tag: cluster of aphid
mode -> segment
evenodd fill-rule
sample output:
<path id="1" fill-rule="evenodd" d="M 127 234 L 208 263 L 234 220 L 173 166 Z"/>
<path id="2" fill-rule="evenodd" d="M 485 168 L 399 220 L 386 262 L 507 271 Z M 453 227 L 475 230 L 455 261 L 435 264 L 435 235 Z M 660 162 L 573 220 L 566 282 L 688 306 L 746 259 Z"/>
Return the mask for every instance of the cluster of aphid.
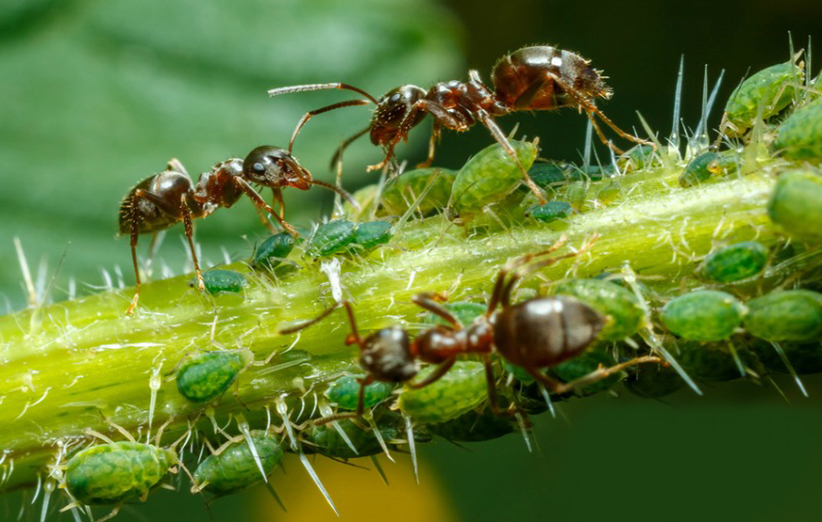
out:
<path id="1" fill-rule="evenodd" d="M 213 421 L 214 435 L 223 434 L 228 441 L 192 464 L 192 491 L 225 495 L 267 479 L 287 451 L 295 452 L 330 501 L 304 454 L 315 453 L 344 460 L 407 448 L 434 435 L 469 442 L 492 439 L 522 428 L 528 442 L 529 417 L 553 408 L 555 402 L 608 389 L 624 379 L 628 390 L 645 397 L 662 397 L 687 384 L 700 394 L 697 381 L 744 377 L 759 381 L 782 369 L 797 374 L 822 371 L 822 294 L 801 284 L 818 274 L 818 263 L 797 276 L 783 277 L 779 263 L 816 255 L 813 245 L 822 241 L 822 176 L 817 166 L 822 160 L 822 100 L 809 74 L 791 62 L 758 72 L 739 86 L 727 104 L 721 130 L 729 148 L 690 151 L 691 161 L 675 167 L 681 191 L 710 183 L 716 175 L 757 173 L 757 148 L 768 146 L 782 158 L 768 210 L 771 221 L 796 243 L 767 245 L 754 241 L 719 246 L 689 268 L 696 276 L 677 297 L 661 292 L 629 270 L 548 284 L 545 294 L 513 303 L 517 286 L 524 277 L 561 260 L 592 253 L 596 236 L 569 253 L 553 255 L 565 242 L 510 260 L 499 272 L 486 303 L 447 303 L 445 295 L 423 291 L 412 299 L 428 316 L 419 332 L 395 324 L 361 336 L 357 325 L 355 304 L 341 298 L 314 319 L 279 330 L 285 336 L 306 330 L 344 307 L 351 328 L 345 344 L 358 346 L 363 375 L 346 375 L 318 385 L 325 393 L 309 414 L 290 415 L 285 399 L 274 401 L 280 420 L 253 431 L 241 415 L 234 416 L 240 435 L 229 435 Z M 530 220 L 557 229 L 568 227 L 575 215 L 626 197 L 619 181 L 656 163 L 679 162 L 661 152 L 661 145 L 643 144 L 603 167 L 537 162 L 537 144 L 505 138 L 493 118 L 518 110 L 545 110 L 568 106 L 585 110 L 601 138 L 595 115 L 625 138 L 642 141 L 619 130 L 593 105 L 593 99 L 611 95 L 598 73 L 579 56 L 549 47 L 530 47 L 505 56 L 493 70 L 494 91 L 483 85 L 473 70 L 469 82 L 445 82 L 427 90 L 403 85 L 378 100 L 357 88 L 341 83 L 277 88 L 271 94 L 333 88 L 353 90 L 369 98 L 338 103 L 306 114 L 298 124 L 287 150 L 264 146 L 253 150 L 246 159 L 223 161 L 193 184 L 179 163 L 141 183 L 123 200 L 120 231 L 131 234 L 135 272 L 137 236 L 184 221 L 192 252 L 191 220 L 232 205 L 244 193 L 285 228 L 258 246 L 249 265 L 263 275 L 279 270 L 300 243 L 299 233 L 259 197 L 252 184 L 271 187 L 282 211 L 281 188 L 323 185 L 354 201 L 350 215 L 421 215 L 467 222 L 481 213 L 514 223 Z M 463 131 L 478 120 L 489 128 L 498 144 L 481 151 L 458 172 L 426 167 L 399 175 L 392 184 L 369 187 L 351 197 L 343 189 L 313 180 L 289 152 L 301 127 L 315 114 L 371 102 L 378 106 L 366 131 L 387 156 L 376 168 L 391 167 L 395 146 L 428 113 L 435 119 L 429 161 L 441 128 Z M 115 504 L 144 497 L 183 459 L 175 448 L 195 437 L 190 430 L 168 450 L 156 444 L 110 441 L 71 454 L 64 473 L 65 488 L 78 505 Z M 178 393 L 205 414 L 250 365 L 267 365 L 248 351 L 219 348 L 182 360 L 175 373 Z M 397 227 L 386 221 L 355 222 L 339 218 L 320 225 L 302 243 L 301 250 L 314 259 L 363 252 L 390 241 Z M 196 285 L 212 294 L 242 292 L 247 280 L 237 272 L 216 269 L 201 274 L 195 257 Z M 127 311 L 133 312 L 139 292 Z"/>

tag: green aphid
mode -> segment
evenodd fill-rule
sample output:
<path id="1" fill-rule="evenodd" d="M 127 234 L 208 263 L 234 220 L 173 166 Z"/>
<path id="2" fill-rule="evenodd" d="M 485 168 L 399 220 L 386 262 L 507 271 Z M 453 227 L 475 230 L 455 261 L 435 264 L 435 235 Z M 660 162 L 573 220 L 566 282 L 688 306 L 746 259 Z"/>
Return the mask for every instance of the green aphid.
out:
<path id="1" fill-rule="evenodd" d="M 741 155 L 735 150 L 729 150 L 718 153 L 714 159 L 709 162 L 706 167 L 709 172 L 715 176 L 726 176 L 737 172 L 743 167 L 743 160 Z"/>
<path id="2" fill-rule="evenodd" d="M 336 379 L 328 388 L 325 392 L 326 397 L 339 408 L 345 410 L 356 410 L 357 406 L 360 384 L 357 379 L 357 376 L 347 375 Z M 372 408 L 389 398 L 394 389 L 395 385 L 392 383 L 377 381 L 367 385 L 364 389 L 364 407 L 368 409 Z M 365 376 L 359 376 L 361 378 Z"/>
<path id="3" fill-rule="evenodd" d="M 642 365 L 635 368 L 623 382 L 624 386 L 632 393 L 640 397 L 652 399 L 666 396 L 678 390 L 684 386 L 685 382 L 675 369 L 669 366 L 657 365 Z"/>
<path id="4" fill-rule="evenodd" d="M 353 452 L 350 446 L 331 424 L 313 425 L 301 432 L 301 438 L 306 443 L 304 448 L 309 451 L 313 451 L 331 458 L 348 459 L 377 455 L 383 451 L 378 439 L 374 432 L 369 428 L 364 428 L 349 419 L 337 421 L 338 426 L 345 432 L 357 452 Z M 384 441 L 390 441 L 397 438 L 398 432 L 395 426 L 389 422 L 379 422 L 378 427 Z"/>
<path id="5" fill-rule="evenodd" d="M 605 181 L 598 189 L 596 195 L 596 199 L 599 203 L 607 205 L 612 203 L 618 199 L 622 194 L 622 185 L 616 181 Z"/>
<path id="6" fill-rule="evenodd" d="M 698 156 L 690 161 L 679 178 L 679 183 L 682 187 L 687 188 L 701 183 L 709 179 L 713 172 L 708 168 L 711 163 L 719 158 L 719 153 L 707 152 Z"/>
<path id="7" fill-rule="evenodd" d="M 481 413 L 472 410 L 456 418 L 444 423 L 426 425 L 426 429 L 430 432 L 452 442 L 479 442 L 496 439 L 513 432 L 516 428 L 516 424 L 510 416 L 495 415 L 488 407 Z"/>
<path id="8" fill-rule="evenodd" d="M 631 149 L 617 159 L 618 166 L 626 172 L 645 169 L 651 167 L 658 160 L 653 146 L 640 144 Z"/>
<path id="9" fill-rule="evenodd" d="M 346 220 L 333 220 L 322 224 L 317 228 L 311 241 L 311 249 L 317 256 L 328 256 L 342 251 L 355 241 L 356 233 L 356 226 L 353 222 Z"/>
<path id="10" fill-rule="evenodd" d="M 769 251 L 764 245 L 755 241 L 736 243 L 713 252 L 705 259 L 702 269 L 703 273 L 707 279 L 718 282 L 725 283 L 733 282 L 749 278 L 761 273 L 767 264 Z"/>
<path id="11" fill-rule="evenodd" d="M 290 233 L 283 232 L 278 234 L 273 235 L 264 241 L 256 250 L 252 263 L 252 267 L 256 269 L 271 270 L 278 266 L 293 250 L 295 243 L 294 237 Z"/>
<path id="12" fill-rule="evenodd" d="M 574 181 L 567 185 L 563 195 L 563 198 L 573 206 L 577 210 L 581 210 L 588 198 L 588 194 L 590 186 L 590 181 Z"/>
<path id="13" fill-rule="evenodd" d="M 248 442 L 245 438 L 230 443 L 215 454 L 209 456 L 202 461 L 193 473 L 195 483 L 192 492 L 206 491 L 221 496 L 246 488 L 264 480 L 260 467 L 265 473 L 266 477 L 272 473 L 280 463 L 283 456 L 283 449 L 277 438 L 262 430 L 250 430 L 251 439 L 259 459 L 259 465 L 252 452 Z"/>
<path id="14" fill-rule="evenodd" d="M 761 119 L 767 120 L 779 113 L 791 103 L 797 91 L 797 87 L 804 81 L 804 69 L 791 61 L 769 67 L 754 74 L 739 85 L 731 95 L 726 105 L 721 128 L 726 135 L 733 137 L 738 137 L 743 135 L 753 126 L 761 111 Z"/>
<path id="15" fill-rule="evenodd" d="M 819 340 L 807 342 L 794 342 L 790 341 L 778 343 L 784 352 L 797 374 L 812 374 L 822 372 L 822 345 Z M 758 357 L 764 366 L 769 370 L 784 373 L 789 372 L 772 343 L 762 340 L 755 340 L 748 346 Z"/>
<path id="16" fill-rule="evenodd" d="M 388 242 L 393 236 L 392 226 L 390 222 L 386 221 L 373 221 L 371 222 L 361 223 L 357 225 L 353 242 L 356 248 L 367 250 Z"/>
<path id="17" fill-rule="evenodd" d="M 818 240 L 822 239 L 822 174 L 810 169 L 799 169 L 786 172 L 780 175 L 768 204 L 768 212 L 771 220 L 791 235 L 803 238 L 808 238 Z"/>
<path id="18" fill-rule="evenodd" d="M 639 329 L 644 317 L 644 311 L 635 295 L 627 289 L 615 283 L 599 279 L 574 279 L 558 284 L 554 294 L 573 296 L 607 317 L 608 321 L 599 334 L 599 339 L 611 341 L 621 340 L 632 335 Z"/>
<path id="19" fill-rule="evenodd" d="M 545 190 L 554 190 L 572 181 L 572 177 L 576 171 L 573 165 L 569 164 L 553 162 L 535 162 L 532 167 L 528 170 L 529 175 L 536 185 Z M 523 190 L 527 190 L 526 186 Z"/>
<path id="20" fill-rule="evenodd" d="M 423 424 L 447 422 L 477 407 L 488 400 L 485 372 L 483 363 L 473 361 L 459 361 L 440 379 L 432 384 L 420 389 L 404 388 L 399 398 L 398 404 L 401 411 L 414 420 Z M 415 380 L 421 380 L 437 367 L 429 366 L 421 371 Z"/>
<path id="21" fill-rule="evenodd" d="M 748 301 L 748 314 L 745 319 L 745 328 L 751 335 L 770 341 L 805 341 L 822 339 L 822 294 L 807 290 L 789 290 L 773 292 L 758 298 Z"/>
<path id="22" fill-rule="evenodd" d="M 463 216 L 478 213 L 486 206 L 504 200 L 523 180 L 523 175 L 516 162 L 499 144 L 493 144 L 478 153 L 465 163 L 453 182 L 450 198 L 452 211 L 458 216 Z M 523 167 L 529 169 L 537 156 L 538 150 L 536 143 L 516 140 L 510 140 Z"/>
<path id="23" fill-rule="evenodd" d="M 248 365 L 248 354 L 242 351 L 224 350 L 215 350 L 199 354 L 187 360 L 179 369 L 176 376 L 177 387 L 181 395 L 191 402 L 199 403 L 208 402 L 221 396 L 235 380 L 240 372 Z"/>
<path id="24" fill-rule="evenodd" d="M 416 210 L 422 214 L 427 215 L 442 210 L 448 203 L 452 185 L 457 176 L 458 171 L 436 167 L 419 169 L 406 172 L 396 178 L 385 187 L 382 195 L 381 202 L 387 213 L 399 215 L 404 213 L 418 198 L 428 186 L 432 184 L 425 196 L 420 202 Z"/>
<path id="25" fill-rule="evenodd" d="M 66 487 L 74 498 L 86 505 L 111 504 L 136 499 L 145 499 L 149 491 L 163 479 L 171 467 L 177 464 L 178 460 L 176 452 L 148 444 L 126 441 L 94 446 L 81 451 L 73 456 L 67 463 L 66 480 Z"/>
<path id="26" fill-rule="evenodd" d="M 210 270 L 202 274 L 205 290 L 212 295 L 219 295 L 225 293 L 240 293 L 247 282 L 244 276 L 238 272 L 226 270 L 218 270 Z M 196 286 L 197 282 L 195 277 L 188 282 L 189 286 Z"/>
<path id="27" fill-rule="evenodd" d="M 822 159 L 822 99 L 818 99 L 806 106 L 797 110 L 786 119 L 779 127 L 776 138 L 772 144 L 773 152 L 781 152 L 782 157 L 792 160 L 804 160 L 813 162 L 818 164 Z"/>
<path id="28" fill-rule="evenodd" d="M 531 207 L 526 210 L 525 215 L 533 218 L 538 221 L 547 223 L 568 217 L 573 211 L 571 204 L 563 201 L 551 201 L 544 204 Z"/>
<path id="29" fill-rule="evenodd" d="M 465 327 L 473 323 L 476 318 L 487 312 L 487 305 L 481 303 L 469 302 L 447 302 L 442 305 Z M 450 324 L 442 318 L 432 313 L 427 313 L 422 320 L 427 324 L 451 326 Z"/>
<path id="30" fill-rule="evenodd" d="M 740 324 L 745 313 L 745 307 L 733 295 L 720 291 L 703 290 L 693 292 L 671 299 L 663 308 L 661 312 L 661 319 L 666 328 L 675 334 L 685 339 L 697 341 L 718 341 L 728 339 Z"/>
<path id="31" fill-rule="evenodd" d="M 578 356 L 550 368 L 550 373 L 557 378 L 566 383 L 585 376 L 598 369 L 614 366 L 616 362 L 611 352 L 603 349 L 591 349 Z M 623 374 L 617 373 L 606 378 L 584 387 L 575 389 L 574 394 L 581 396 L 586 396 L 610 389 L 623 378 Z"/>
<path id="32" fill-rule="evenodd" d="M 695 379 L 705 381 L 727 381 L 737 379 L 741 377 L 739 368 L 733 354 L 723 348 L 706 344 L 685 341 L 678 344 L 679 350 L 676 359 L 688 375 Z M 747 351 L 742 351 L 739 355 L 743 357 L 747 355 Z"/>

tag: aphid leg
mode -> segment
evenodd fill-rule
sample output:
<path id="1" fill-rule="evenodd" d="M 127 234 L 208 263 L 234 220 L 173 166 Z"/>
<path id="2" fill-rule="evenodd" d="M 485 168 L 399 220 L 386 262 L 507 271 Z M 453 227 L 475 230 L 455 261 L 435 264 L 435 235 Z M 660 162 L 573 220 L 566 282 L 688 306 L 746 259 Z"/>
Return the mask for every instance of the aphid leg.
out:
<path id="1" fill-rule="evenodd" d="M 418 389 L 423 388 L 437 381 L 445 375 L 446 375 L 456 361 L 456 357 L 452 357 L 439 365 L 434 371 L 421 381 L 413 383 L 409 381 L 404 384 L 411 389 Z"/>
<path id="2" fill-rule="evenodd" d="M 264 210 L 274 217 L 285 230 L 285 231 L 295 237 L 299 237 L 299 233 L 270 207 L 254 189 L 244 180 L 238 176 L 234 176 L 232 179 L 237 186 L 250 198 L 253 204 L 259 208 Z"/>
<path id="3" fill-rule="evenodd" d="M 194 244 L 193 239 L 193 235 L 191 213 L 186 202 L 186 195 L 182 195 L 181 198 L 180 206 L 182 210 L 186 237 L 188 241 L 195 270 L 196 277 L 198 281 L 198 288 L 201 292 L 205 290 L 205 284 L 200 269 Z"/>
<path id="4" fill-rule="evenodd" d="M 292 153 L 293 145 L 296 138 L 301 129 L 313 116 L 341 108 L 352 106 L 358 106 L 370 104 L 372 102 L 367 99 L 359 99 L 340 102 L 307 112 L 299 121 L 293 133 L 289 143 L 288 150 L 289 154 Z"/>
<path id="5" fill-rule="evenodd" d="M 413 302 L 422 308 L 440 317 L 452 325 L 455 329 L 459 330 L 463 328 L 463 326 L 457 318 L 447 309 L 441 305 L 438 301 L 442 299 L 442 296 L 426 292 L 415 295 L 412 299 Z"/>
<path id="6" fill-rule="evenodd" d="M 600 368 L 584 376 L 569 382 L 561 384 L 552 391 L 559 394 L 568 392 L 580 387 L 595 383 L 623 370 L 629 367 L 645 363 L 662 363 L 663 361 L 660 357 L 656 356 L 647 355 L 639 357 L 605 368 Z M 530 373 L 536 377 L 541 372 L 529 370 Z"/>
<path id="7" fill-rule="evenodd" d="M 483 110 L 477 112 L 478 119 L 488 128 L 494 138 L 503 148 L 506 152 L 515 162 L 522 173 L 525 181 L 530 190 L 537 196 L 540 205 L 544 205 L 547 201 L 543 192 L 532 180 L 513 147 L 510 143 L 505 135 L 492 118 Z M 536 138 L 534 144 L 538 144 Z"/>

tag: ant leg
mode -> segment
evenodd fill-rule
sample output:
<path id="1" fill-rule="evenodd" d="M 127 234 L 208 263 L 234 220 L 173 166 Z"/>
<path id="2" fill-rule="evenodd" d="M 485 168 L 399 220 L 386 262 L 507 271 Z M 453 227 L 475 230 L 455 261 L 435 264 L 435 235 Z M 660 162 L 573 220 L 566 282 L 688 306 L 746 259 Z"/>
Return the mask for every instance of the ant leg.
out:
<path id="1" fill-rule="evenodd" d="M 418 169 L 422 168 L 426 168 L 430 167 L 433 161 L 435 155 L 435 151 L 436 145 L 440 138 L 441 134 L 441 127 L 438 121 L 434 121 L 433 127 L 429 143 L 429 148 L 428 155 L 427 159 L 423 162 L 417 164 L 416 166 Z"/>
<path id="2" fill-rule="evenodd" d="M 186 196 L 185 194 L 181 196 L 181 201 L 180 206 L 183 213 L 183 218 L 185 229 L 185 233 L 190 247 L 192 258 L 194 264 L 196 277 L 198 281 L 198 289 L 203 292 L 205 289 L 204 281 L 201 273 L 193 240 L 193 235 L 191 213 L 186 203 Z"/>
<path id="3" fill-rule="evenodd" d="M 360 386 L 358 394 L 357 408 L 355 412 L 347 412 L 337 413 L 317 419 L 312 423 L 315 425 L 320 425 L 325 424 L 339 420 L 354 418 L 360 418 L 363 416 L 365 408 L 364 403 L 364 391 L 366 386 L 374 382 L 373 376 L 369 375 L 362 379 L 358 379 Z"/>
<path id="4" fill-rule="evenodd" d="M 167 164 L 167 171 L 171 171 L 178 172 L 187 176 L 189 176 L 188 172 L 180 161 L 176 158 L 172 158 Z"/>
<path id="5" fill-rule="evenodd" d="M 299 121 L 291 137 L 288 148 L 288 153 L 292 152 L 294 142 L 301 129 L 313 116 L 341 108 L 352 106 L 360 106 L 370 104 L 370 100 L 357 99 L 340 102 L 307 112 Z"/>
<path id="6" fill-rule="evenodd" d="M 368 126 L 343 141 L 338 148 L 331 160 L 330 167 L 333 170 L 336 166 L 341 170 L 342 155 L 346 148 L 353 142 L 370 131 L 370 126 Z"/>
<path id="7" fill-rule="evenodd" d="M 492 413 L 498 416 L 513 416 L 520 409 L 513 403 L 506 409 L 500 408 L 499 402 L 499 398 L 496 387 L 495 379 L 490 357 L 486 354 L 484 357 L 484 361 L 489 403 Z"/>
<path id="8" fill-rule="evenodd" d="M 597 123 L 591 114 L 592 113 L 586 113 L 588 118 L 601 142 L 614 152 L 616 154 L 620 155 L 625 154 L 623 150 L 617 147 L 609 140 L 605 136 Z"/>
<path id="9" fill-rule="evenodd" d="M 383 148 L 386 154 L 385 158 L 379 163 L 374 165 L 369 165 L 366 169 L 367 173 L 376 170 L 380 170 L 386 167 L 386 166 L 391 160 L 394 156 L 394 149 L 400 138 L 398 137 L 391 141 L 388 145 Z"/>
<path id="10" fill-rule="evenodd" d="M 251 199 L 253 204 L 259 208 L 263 209 L 273 216 L 285 230 L 285 231 L 295 237 L 299 237 L 299 233 L 270 207 L 254 189 L 244 180 L 238 176 L 234 176 L 232 179 L 237 186 Z"/>
<path id="11" fill-rule="evenodd" d="M 294 326 L 282 329 L 279 330 L 278 334 L 285 335 L 292 334 L 307 328 L 321 321 L 334 311 L 340 307 L 340 303 L 336 303 L 335 305 L 325 310 L 316 317 Z"/>
<path id="12" fill-rule="evenodd" d="M 141 280 L 138 265 L 136 250 L 139 234 L 139 215 L 136 210 L 137 202 L 137 194 L 142 191 L 138 189 L 135 193 L 133 200 L 132 198 L 131 215 L 131 234 L 130 241 L 132 257 L 136 281 L 135 295 L 126 311 L 126 315 L 131 315 L 136 307 L 139 299 L 139 295 L 141 284 Z"/>
<path id="13" fill-rule="evenodd" d="M 626 368 L 640 364 L 647 363 L 663 363 L 662 359 L 656 356 L 646 355 L 606 368 L 600 368 L 584 376 L 569 382 L 561 384 L 553 390 L 557 393 L 565 393 L 574 389 L 580 387 L 595 383 L 621 371 Z M 541 372 L 533 372 L 529 370 L 532 374 Z"/>
<path id="14" fill-rule="evenodd" d="M 463 326 L 459 320 L 448 310 L 436 301 L 445 301 L 441 295 L 429 293 L 426 292 L 415 295 L 412 299 L 413 302 L 422 308 L 440 317 L 452 325 L 455 329 L 459 330 L 463 328 Z"/>
<path id="15" fill-rule="evenodd" d="M 456 357 L 452 357 L 439 365 L 431 374 L 421 381 L 413 383 L 409 381 L 405 383 L 405 386 L 412 389 L 418 389 L 423 388 L 434 383 L 447 374 L 456 361 Z"/>
<path id="16" fill-rule="evenodd" d="M 547 202 L 541 189 L 535 184 L 522 164 L 515 150 L 501 130 L 490 116 L 483 110 L 477 112 L 478 117 L 483 124 L 488 128 L 494 138 L 515 161 L 516 164 L 523 174 L 526 184 L 537 197 L 541 205 Z"/>
<path id="17" fill-rule="evenodd" d="M 281 190 L 277 188 L 272 188 L 272 201 L 278 205 L 280 210 L 278 215 L 282 218 L 284 218 L 285 210 L 285 205 Z"/>
<path id="18" fill-rule="evenodd" d="M 525 368 L 527 372 L 549 390 L 554 393 L 558 394 L 563 392 L 559 390 L 561 390 L 564 384 L 557 380 L 534 368 Z"/>
<path id="19" fill-rule="evenodd" d="M 276 88 L 268 90 L 268 93 L 270 97 L 291 93 L 338 89 L 345 90 L 350 90 L 358 93 L 366 97 L 377 106 L 378 101 L 371 95 L 365 91 L 349 84 L 338 82 L 332 82 L 334 83 L 316 84 L 308 84 L 291 86 Z"/>

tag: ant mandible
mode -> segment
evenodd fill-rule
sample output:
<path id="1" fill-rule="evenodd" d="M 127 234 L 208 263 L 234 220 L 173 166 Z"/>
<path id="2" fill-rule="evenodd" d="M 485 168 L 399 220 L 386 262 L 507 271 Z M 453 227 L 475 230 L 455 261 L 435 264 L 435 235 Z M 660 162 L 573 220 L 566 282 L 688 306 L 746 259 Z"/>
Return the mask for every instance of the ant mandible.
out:
<path id="1" fill-rule="evenodd" d="M 577 251 L 530 263 L 534 259 L 551 254 L 565 244 L 567 238 L 563 237 L 546 251 L 522 256 L 511 261 L 499 272 L 486 312 L 469 325 L 464 325 L 440 303 L 446 298 L 437 294 L 421 293 L 412 298 L 414 303 L 447 321 L 449 325 L 434 326 L 420 333 L 412 340 L 406 330 L 397 325 L 381 329 L 364 338 L 359 333 L 351 304 L 346 300 L 326 310 L 317 317 L 299 325 L 280 330 L 281 334 L 294 333 L 319 322 L 340 306 L 345 307 L 352 331 L 346 338 L 346 345 L 357 344 L 361 349 L 360 364 L 369 374 L 361 380 L 356 412 L 335 414 L 316 421 L 322 423 L 348 417 L 361 417 L 364 411 L 364 387 L 375 381 L 403 383 L 410 388 L 422 388 L 435 382 L 447 373 L 460 355 L 473 353 L 483 355 L 490 406 L 495 415 L 512 414 L 518 410 L 513 404 L 506 410 L 500 409 L 490 355 L 494 349 L 506 360 L 525 369 L 528 373 L 554 393 L 561 394 L 605 378 L 627 367 L 643 363 L 662 362 L 657 356 L 640 356 L 607 368 L 601 368 L 587 375 L 567 383 L 560 382 L 545 374 L 542 369 L 552 367 L 581 354 L 596 338 L 607 320 L 600 313 L 580 301 L 570 297 L 539 297 L 511 305 L 511 297 L 516 284 L 528 274 L 585 252 L 593 245 L 596 236 Z M 438 364 L 437 368 L 422 381 L 410 382 L 419 372 L 419 362 Z"/>
<path id="2" fill-rule="evenodd" d="M 136 253 L 139 234 L 155 234 L 183 220 L 200 291 L 205 288 L 192 238 L 192 220 L 206 217 L 220 207 L 231 208 L 245 193 L 262 215 L 263 210 L 273 216 L 288 233 L 298 237 L 297 231 L 283 219 L 284 207 L 281 194 L 281 189 L 290 186 L 305 190 L 314 184 L 333 190 L 351 200 L 351 195 L 337 187 L 312 179 L 311 174 L 287 151 L 273 146 L 263 146 L 252 150 L 244 160 L 233 158 L 217 164 L 208 172 L 202 173 L 195 186 L 185 168 L 178 160 L 172 159 L 168 164 L 166 170 L 145 179 L 132 188 L 119 205 L 119 234 L 130 234 L 132 257 L 136 280 L 135 294 L 126 312 L 130 315 L 138 304 L 141 282 Z M 280 214 L 274 212 L 250 183 L 272 188 L 274 199 L 280 203 Z"/>
<path id="3" fill-rule="evenodd" d="M 621 137 L 639 144 L 654 145 L 620 129 L 594 105 L 595 98 L 609 99 L 613 92 L 604 82 L 600 71 L 590 67 L 590 61 L 576 54 L 549 46 L 534 46 L 522 48 L 501 58 L 492 69 L 493 91 L 483 84 L 476 70 L 469 70 L 469 82 L 453 81 L 437 83 L 427 91 L 415 85 L 403 85 L 390 91 L 378 100 L 363 90 L 344 83 L 309 84 L 277 88 L 268 91 L 270 96 L 289 93 L 333 89 L 352 90 L 368 98 L 337 103 L 307 113 L 299 122 L 291 138 L 290 148 L 302 127 L 314 115 L 344 107 L 374 103 L 376 107 L 369 126 L 343 142 L 331 164 L 339 157 L 346 146 L 369 131 L 372 143 L 381 146 L 387 154 L 381 163 L 367 167 L 369 171 L 382 168 L 393 158 L 396 144 L 407 137 L 409 131 L 423 120 L 430 113 L 434 121 L 427 160 L 418 166 L 427 168 L 433 160 L 436 143 L 443 127 L 460 132 L 466 131 L 478 121 L 487 127 L 495 139 L 517 163 L 529 187 L 542 203 L 546 202 L 541 191 L 530 178 L 504 133 L 495 122 L 495 118 L 519 111 L 552 110 L 567 107 L 585 111 L 601 141 L 618 154 L 623 152 L 606 139 L 594 117 L 598 117 Z"/>

